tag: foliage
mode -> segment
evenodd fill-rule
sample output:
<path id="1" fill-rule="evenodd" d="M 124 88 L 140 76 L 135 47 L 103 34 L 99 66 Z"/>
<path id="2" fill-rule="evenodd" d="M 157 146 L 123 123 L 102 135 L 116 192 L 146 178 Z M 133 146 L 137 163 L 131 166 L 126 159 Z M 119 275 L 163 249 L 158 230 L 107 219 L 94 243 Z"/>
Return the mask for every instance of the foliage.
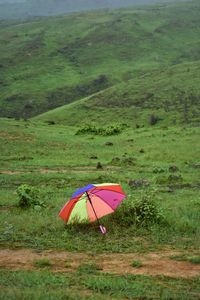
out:
<path id="1" fill-rule="evenodd" d="M 44 206 L 44 202 L 39 200 L 39 190 L 34 187 L 27 184 L 22 184 L 17 188 L 17 192 L 19 199 L 19 203 L 18 203 L 21 208 L 27 208 L 33 206 L 35 206 L 37 210 L 38 205 L 39 207 Z"/>
<path id="2" fill-rule="evenodd" d="M 137 268 L 141 268 L 143 266 L 142 262 L 138 260 L 134 260 L 131 264 L 132 267 Z"/>
<path id="3" fill-rule="evenodd" d="M 155 191 L 149 189 L 146 191 L 142 192 L 141 196 L 134 200 L 130 199 L 122 204 L 121 208 L 119 209 L 113 217 L 113 219 L 119 223 L 119 224 L 129 226 L 133 224 L 135 224 L 138 226 L 142 226 L 146 227 L 146 226 L 158 223 L 161 223 L 164 219 L 164 214 L 161 208 L 160 208 L 157 200 L 155 200 L 156 195 Z"/>
<path id="4" fill-rule="evenodd" d="M 47 258 L 42 258 L 44 259 L 39 259 L 34 261 L 35 268 L 36 267 L 41 268 L 51 267 L 52 265 L 51 261 Z"/>
<path id="5" fill-rule="evenodd" d="M 90 134 L 102 136 L 108 136 L 117 135 L 121 133 L 126 127 L 127 129 L 127 124 L 120 124 L 112 125 L 105 127 L 98 127 L 94 125 L 88 124 L 86 124 L 86 125 L 79 129 L 76 133 L 76 135 Z"/>
<path id="6" fill-rule="evenodd" d="M 97 272 L 97 271 L 101 270 L 101 267 L 94 263 L 84 263 L 79 266 L 77 271 L 80 273 L 91 274 L 96 274 Z"/>

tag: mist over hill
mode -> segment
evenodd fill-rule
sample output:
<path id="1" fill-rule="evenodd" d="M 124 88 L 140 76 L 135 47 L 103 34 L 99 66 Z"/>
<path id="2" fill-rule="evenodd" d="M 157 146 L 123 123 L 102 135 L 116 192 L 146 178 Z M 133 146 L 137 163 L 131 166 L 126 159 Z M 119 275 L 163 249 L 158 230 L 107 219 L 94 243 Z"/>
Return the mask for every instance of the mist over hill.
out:
<path id="1" fill-rule="evenodd" d="M 75 1 L 69 0 L 0 0 L 0 19 L 19 18 L 24 18 L 36 16 L 44 16 L 57 15 L 67 13 L 87 10 L 91 10 L 107 8 L 117 8 L 136 5 L 150 4 L 158 2 L 162 3 L 165 2 L 176 2 L 172 0 L 127 0 L 73 0 Z"/>

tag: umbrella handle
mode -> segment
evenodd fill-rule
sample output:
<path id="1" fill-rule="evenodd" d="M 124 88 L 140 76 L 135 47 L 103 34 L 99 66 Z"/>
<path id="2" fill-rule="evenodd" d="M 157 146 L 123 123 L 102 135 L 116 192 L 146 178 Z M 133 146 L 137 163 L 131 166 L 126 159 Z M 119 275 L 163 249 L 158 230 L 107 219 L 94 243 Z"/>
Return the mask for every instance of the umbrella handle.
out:
<path id="1" fill-rule="evenodd" d="M 107 231 L 105 227 L 101 225 L 99 227 L 102 234 L 105 235 Z"/>

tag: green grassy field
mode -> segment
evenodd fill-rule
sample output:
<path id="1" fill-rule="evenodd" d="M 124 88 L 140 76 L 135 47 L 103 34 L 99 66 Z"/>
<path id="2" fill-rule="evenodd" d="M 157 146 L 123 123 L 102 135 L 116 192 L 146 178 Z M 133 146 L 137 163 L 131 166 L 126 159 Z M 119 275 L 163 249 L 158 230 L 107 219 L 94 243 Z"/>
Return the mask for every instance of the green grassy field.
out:
<path id="1" fill-rule="evenodd" d="M 172 259 L 193 261 L 198 265 L 200 240 L 199 223 L 200 214 L 199 181 L 199 127 L 164 127 L 157 125 L 153 127 L 136 129 L 132 128 L 125 129 L 121 134 L 113 136 L 81 135 L 75 135 L 78 128 L 61 125 L 51 125 L 30 121 L 17 121 L 5 119 L 1 119 L 1 168 L 0 173 L 1 183 L 0 206 L 1 214 L 1 247 L 15 249 L 27 247 L 41 251 L 47 249 L 65 250 L 75 252 L 94 253 L 147 253 L 169 249 L 182 252 L 181 256 L 173 256 Z M 83 273 L 78 273 L 56 274 L 51 272 L 51 262 L 37 262 L 37 268 L 45 266 L 49 269 L 44 272 L 39 270 L 27 271 L 2 271 L 1 294 L 3 300 L 7 294 L 7 299 L 24 299 L 28 297 L 32 299 L 62 299 L 66 294 L 69 299 L 122 299 L 126 298 L 135 299 L 141 298 L 152 299 L 198 299 L 199 295 L 198 284 L 198 279 L 173 279 L 165 277 L 158 277 L 134 275 L 118 276 L 111 274 L 103 274 L 98 271 L 94 274 L 87 268 L 81 268 Z M 89 183 L 102 183 L 105 182 L 119 182 L 128 196 L 116 213 L 102 219 L 102 223 L 107 227 L 108 233 L 106 237 L 100 235 L 97 224 L 66 226 L 58 217 L 58 213 L 66 201 L 76 189 Z M 40 207 L 36 206 L 24 210 L 18 206 L 19 200 L 16 190 L 20 185 L 25 183 L 39 189 L 39 198 L 45 205 Z M 133 209 L 137 202 L 145 198 L 153 216 L 147 214 L 147 218 L 137 222 Z M 131 180 L 139 180 L 140 184 L 132 187 L 127 183 Z M 97 162 L 101 162 L 103 169 L 96 169 Z M 44 289 L 49 288 L 48 294 L 44 297 Z M 159 213 L 163 215 L 161 219 L 157 219 Z M 114 145 L 107 146 L 108 141 Z"/>
<path id="2" fill-rule="evenodd" d="M 23 23 L 17 23 L 17 21 L 1 21 L 0 40 L 1 97 L 0 104 L 1 116 L 12 117 L 22 117 L 26 118 L 90 95 L 106 88 L 131 79 L 136 80 L 137 87 L 141 76 L 157 70 L 156 80 L 160 72 L 165 76 L 164 70 L 170 66 L 188 62 L 195 62 L 199 60 L 199 1 L 192 1 L 187 3 L 167 4 L 138 8 L 131 8 L 105 12 L 106 11 L 82 13 L 64 16 L 34 19 Z M 176 89 L 176 79 L 174 75 L 173 85 Z M 138 95 L 145 96 L 145 90 Z M 167 84 L 169 79 L 162 78 Z M 186 89 L 191 87 L 188 82 Z M 188 77 L 192 76 L 188 72 Z M 200 88 L 195 85 L 195 89 Z"/>

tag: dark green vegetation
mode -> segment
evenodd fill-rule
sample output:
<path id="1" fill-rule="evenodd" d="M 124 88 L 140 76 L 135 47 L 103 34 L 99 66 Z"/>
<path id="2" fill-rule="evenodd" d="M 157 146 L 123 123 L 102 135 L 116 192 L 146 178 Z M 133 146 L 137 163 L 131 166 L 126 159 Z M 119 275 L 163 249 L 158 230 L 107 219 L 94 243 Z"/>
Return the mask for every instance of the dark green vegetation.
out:
<path id="1" fill-rule="evenodd" d="M 173 279 L 165 277 L 133 276 L 135 275 L 116 276 L 112 274 L 92 273 L 88 273 L 88 270 L 84 273 L 75 272 L 70 274 L 54 274 L 47 271 L 39 271 L 26 272 L 28 271 L 13 272 L 1 270 L 0 273 L 1 294 L 0 299 L 38 299 L 67 299 L 71 300 L 84 299 L 96 300 L 119 299 L 166 299 L 195 300 L 199 299 L 200 288 L 199 290 L 200 281 L 199 278 L 191 279 Z"/>
<path id="2" fill-rule="evenodd" d="M 102 92 L 87 100 L 82 100 L 40 118 L 72 124 L 88 118 L 101 121 L 103 115 L 107 123 L 112 119 L 127 119 L 131 124 L 137 122 L 144 124 L 147 119 L 145 115 L 151 113 L 158 113 L 160 118 L 164 118 L 167 113 L 168 119 L 173 123 L 177 116 L 177 121 L 198 123 L 199 89 L 199 45 L 200 27 L 199 12 L 200 4 L 198 0 L 192 2 L 131 9 L 123 9 L 115 11 L 84 13 L 67 16 L 38 19 L 21 23 L 5 21 L 1 21 L 0 40 L 1 98 L 0 103 L 1 116 L 26 118 L 90 95 L 97 92 Z M 108 114 L 107 107 L 113 107 Z M 144 111 L 141 117 L 141 107 Z M 103 90 L 112 86 L 112 88 L 104 91 Z M 76 115 L 78 108 L 80 115 Z"/>

